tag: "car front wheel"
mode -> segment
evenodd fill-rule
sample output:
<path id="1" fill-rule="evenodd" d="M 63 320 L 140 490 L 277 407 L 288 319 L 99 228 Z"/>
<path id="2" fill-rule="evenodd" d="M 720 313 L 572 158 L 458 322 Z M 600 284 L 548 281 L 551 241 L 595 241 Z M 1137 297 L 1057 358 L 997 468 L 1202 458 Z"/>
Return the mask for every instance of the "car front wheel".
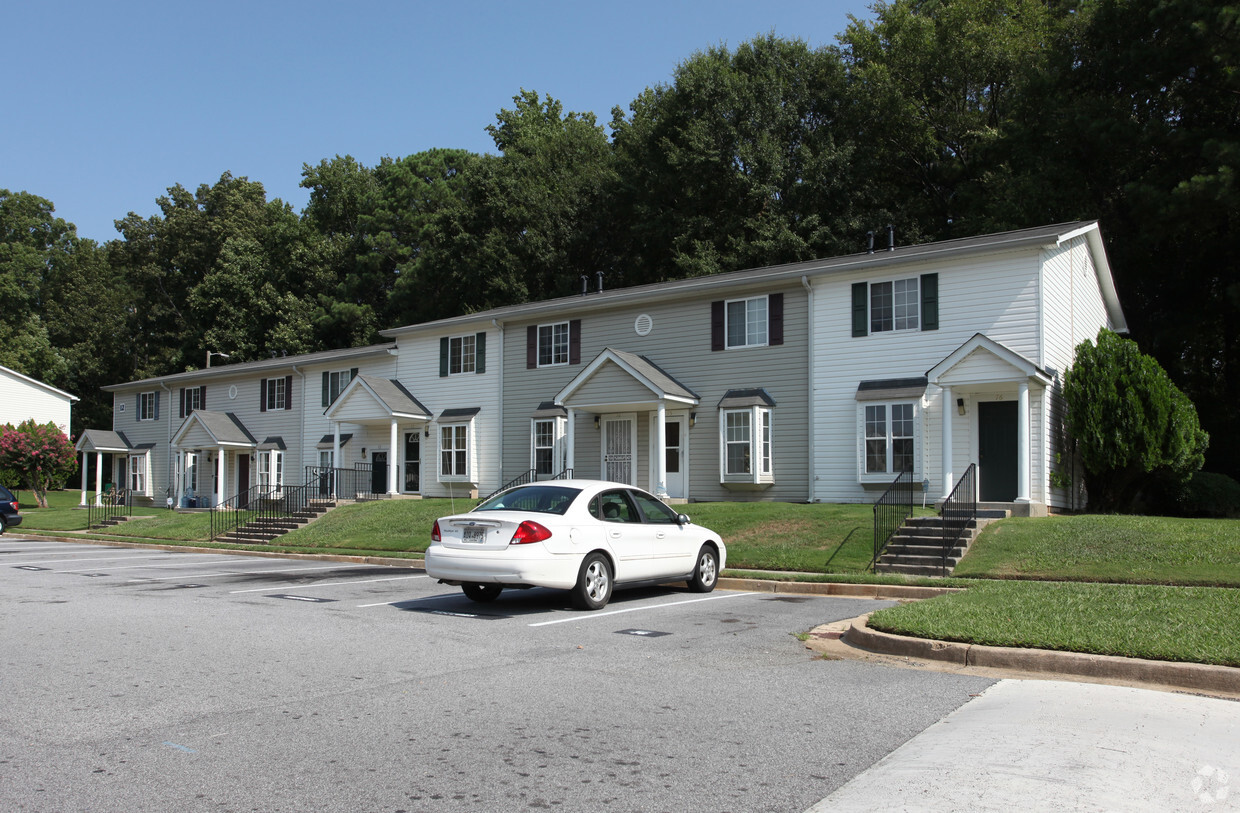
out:
<path id="1" fill-rule="evenodd" d="M 718 577 L 718 555 L 710 545 L 704 545 L 698 553 L 696 566 L 692 577 L 688 582 L 688 586 L 692 591 L 702 593 L 711 592 L 716 585 Z"/>
<path id="2" fill-rule="evenodd" d="M 466 597 L 476 602 L 489 602 L 495 600 L 502 592 L 502 586 L 497 584 L 488 584 L 466 583 L 462 585 L 462 589 Z"/>
<path id="3" fill-rule="evenodd" d="M 612 589 L 612 573 L 611 568 L 605 556 L 599 553 L 592 553 L 585 558 L 580 569 L 577 583 L 572 592 L 574 607 L 586 610 L 598 610 L 608 603 Z"/>

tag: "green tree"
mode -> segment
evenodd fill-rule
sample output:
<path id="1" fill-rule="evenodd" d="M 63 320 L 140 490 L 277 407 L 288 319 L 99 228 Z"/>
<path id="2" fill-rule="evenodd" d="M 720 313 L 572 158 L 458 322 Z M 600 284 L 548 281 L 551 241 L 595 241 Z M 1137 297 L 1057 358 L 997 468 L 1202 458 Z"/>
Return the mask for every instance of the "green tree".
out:
<path id="1" fill-rule="evenodd" d="M 1066 428 L 1081 458 L 1090 507 L 1102 511 L 1129 510 L 1142 487 L 1148 484 L 1154 472 L 1181 483 L 1202 467 L 1209 437 L 1200 427 L 1193 403 L 1173 383 L 1155 359 L 1140 352 L 1135 342 L 1104 329 L 1098 333 L 1097 344 L 1087 340 L 1077 346 L 1074 364 L 1066 373 L 1063 393 L 1067 407 Z"/>
<path id="2" fill-rule="evenodd" d="M 43 310 L 46 303 L 45 281 L 52 270 L 67 263 L 75 250 L 76 237 L 73 227 L 62 219 L 53 216 L 54 206 L 50 201 L 25 192 L 14 193 L 0 188 L 0 304 L 0 364 L 52 384 L 61 379 L 68 368 L 64 357 L 51 343 Z"/>
<path id="3" fill-rule="evenodd" d="M 848 90 L 843 63 L 831 49 L 811 49 L 801 40 L 783 40 L 772 35 L 745 42 L 734 51 L 716 46 L 695 54 L 676 68 L 672 83 L 645 90 L 630 106 L 629 116 L 615 108 L 612 124 L 619 177 L 609 209 L 614 262 L 628 284 L 651 282 L 860 250 L 865 230 L 885 221 L 853 165 L 859 153 L 849 118 Z"/>
<path id="4" fill-rule="evenodd" d="M 5 424 L 0 432 L 0 468 L 19 473 L 35 496 L 39 507 L 47 508 L 47 490 L 63 487 L 64 482 L 77 468 L 76 454 L 70 439 L 52 422 L 40 426 L 32 419 L 27 419 L 15 427 L 11 424 Z"/>

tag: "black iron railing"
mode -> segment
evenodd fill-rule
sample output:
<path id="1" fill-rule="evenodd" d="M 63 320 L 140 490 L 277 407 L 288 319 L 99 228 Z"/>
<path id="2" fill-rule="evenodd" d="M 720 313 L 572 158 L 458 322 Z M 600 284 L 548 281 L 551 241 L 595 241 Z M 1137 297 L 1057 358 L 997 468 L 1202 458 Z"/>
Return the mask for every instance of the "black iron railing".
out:
<path id="1" fill-rule="evenodd" d="M 128 490 L 117 492 L 103 494 L 101 505 L 95 505 L 94 501 L 88 502 L 87 529 L 99 527 L 107 520 L 122 516 L 127 517 L 132 516 L 132 492 Z"/>
<path id="2" fill-rule="evenodd" d="M 271 490 L 269 485 L 256 485 L 221 502 L 210 510 L 210 539 L 214 540 L 248 523 L 254 514 L 249 508 L 258 498 Z"/>
<path id="3" fill-rule="evenodd" d="M 302 485 L 273 488 L 269 486 L 256 486 L 225 501 L 211 510 L 211 536 L 213 540 L 235 530 L 253 531 L 257 535 L 280 533 L 289 530 L 297 524 L 290 519 L 309 513 L 310 502 L 323 502 L 318 493 L 318 482 Z"/>
<path id="4" fill-rule="evenodd" d="M 363 500 L 376 499 L 377 495 L 373 490 L 373 464 L 358 464 L 351 468 L 340 468 L 317 466 L 306 466 L 305 484 L 313 486 L 318 497 L 325 500 L 334 498 L 338 500 Z"/>
<path id="5" fill-rule="evenodd" d="M 528 483 L 533 482 L 537 476 L 536 469 L 532 468 L 502 485 L 479 500 L 479 504 L 488 500 L 500 493 L 514 487 Z"/>
<path id="6" fill-rule="evenodd" d="M 547 479 L 558 480 L 573 479 L 573 468 L 567 468 Z"/>
<path id="7" fill-rule="evenodd" d="M 901 472 L 882 496 L 874 504 L 873 509 L 874 523 L 873 556 L 869 567 L 873 568 L 891 538 L 913 513 L 913 475 L 909 469 Z"/>
<path id="8" fill-rule="evenodd" d="M 942 566 L 945 573 L 950 554 L 967 530 L 976 522 L 978 509 L 976 481 L 976 464 L 970 464 L 940 508 L 940 514 L 942 525 Z"/>

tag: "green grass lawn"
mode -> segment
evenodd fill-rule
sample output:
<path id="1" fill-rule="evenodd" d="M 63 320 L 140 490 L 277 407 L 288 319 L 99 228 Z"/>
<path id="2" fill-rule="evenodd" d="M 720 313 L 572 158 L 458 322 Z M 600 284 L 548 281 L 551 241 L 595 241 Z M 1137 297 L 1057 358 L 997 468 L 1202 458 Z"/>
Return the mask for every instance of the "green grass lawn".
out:
<path id="1" fill-rule="evenodd" d="M 889 633 L 993 646 L 1026 647 L 1173 661 L 1194 662 L 1240 667 L 1240 597 L 1234 589 L 1056 582 L 979 582 L 966 591 L 877 611 L 870 617 L 869 626 Z"/>
<path id="2" fill-rule="evenodd" d="M 1240 521 L 1111 515 L 1081 515 L 1043 518 L 1011 518 L 985 528 L 953 574 L 965 578 L 1017 579 L 1240 587 Z"/>

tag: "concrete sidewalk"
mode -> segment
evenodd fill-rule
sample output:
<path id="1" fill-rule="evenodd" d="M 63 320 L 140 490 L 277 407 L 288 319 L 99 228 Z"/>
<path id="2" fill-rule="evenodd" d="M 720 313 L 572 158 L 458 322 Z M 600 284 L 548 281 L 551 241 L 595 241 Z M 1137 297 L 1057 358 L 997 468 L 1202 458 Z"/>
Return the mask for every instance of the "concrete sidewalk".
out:
<path id="1" fill-rule="evenodd" d="M 808 813 L 831 811 L 1126 811 L 1240 811 L 1240 702 L 1136 688 L 1050 681 L 1003 680 L 923 732 L 811 808 Z"/>

